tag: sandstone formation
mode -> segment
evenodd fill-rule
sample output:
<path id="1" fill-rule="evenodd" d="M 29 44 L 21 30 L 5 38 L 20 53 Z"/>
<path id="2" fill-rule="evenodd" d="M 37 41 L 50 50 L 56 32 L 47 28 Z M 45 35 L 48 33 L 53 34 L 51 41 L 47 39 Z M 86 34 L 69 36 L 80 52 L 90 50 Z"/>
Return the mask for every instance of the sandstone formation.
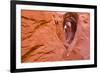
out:
<path id="1" fill-rule="evenodd" d="M 66 12 L 57 12 L 41 11 L 23 10 L 22 9 L 21 16 L 21 35 L 22 33 L 21 40 L 22 44 L 21 49 L 21 59 L 22 63 L 37 62 L 55 61 L 59 61 L 76 60 L 82 60 L 89 59 L 90 57 L 90 18 L 89 13 L 84 13 Z"/>

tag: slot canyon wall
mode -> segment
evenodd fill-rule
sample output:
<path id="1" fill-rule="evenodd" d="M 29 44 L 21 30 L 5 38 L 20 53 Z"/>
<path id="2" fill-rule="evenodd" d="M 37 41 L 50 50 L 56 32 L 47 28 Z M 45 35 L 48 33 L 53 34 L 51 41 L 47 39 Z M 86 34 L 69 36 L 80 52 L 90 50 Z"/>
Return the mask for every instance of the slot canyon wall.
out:
<path id="1" fill-rule="evenodd" d="M 21 12 L 21 35 L 22 33 L 21 40 L 21 59 L 22 63 L 35 62 L 40 62 L 53 61 L 57 61 L 78 60 L 85 60 L 90 58 L 90 17 L 89 13 L 67 12 L 59 12 L 41 11 L 23 10 Z"/>

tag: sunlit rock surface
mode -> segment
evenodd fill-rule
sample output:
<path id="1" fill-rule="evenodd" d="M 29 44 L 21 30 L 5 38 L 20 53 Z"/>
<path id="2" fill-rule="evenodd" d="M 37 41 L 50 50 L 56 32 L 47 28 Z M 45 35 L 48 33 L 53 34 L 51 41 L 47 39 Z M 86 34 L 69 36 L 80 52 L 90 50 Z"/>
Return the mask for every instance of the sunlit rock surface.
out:
<path id="1" fill-rule="evenodd" d="M 89 13 L 77 13 L 78 19 L 77 17 L 76 31 L 73 31 L 72 30 L 70 34 L 67 30 L 69 28 L 74 26 L 70 24 L 67 26 L 64 26 L 64 15 L 68 12 L 52 12 L 40 11 L 22 10 L 21 15 L 21 35 L 22 33 L 21 40 L 22 44 L 21 45 L 21 59 L 22 63 L 33 62 L 37 62 L 54 61 L 61 61 L 74 60 L 82 60 L 89 59 L 90 57 L 90 18 Z M 68 43 L 66 35 L 70 38 L 70 37 L 74 37 L 73 38 L 71 42 L 72 43 Z M 72 34 L 74 33 L 75 35 L 68 36 L 72 33 Z M 65 34 L 65 28 L 66 30 L 67 31 Z M 69 17 L 70 19 L 70 16 Z"/>

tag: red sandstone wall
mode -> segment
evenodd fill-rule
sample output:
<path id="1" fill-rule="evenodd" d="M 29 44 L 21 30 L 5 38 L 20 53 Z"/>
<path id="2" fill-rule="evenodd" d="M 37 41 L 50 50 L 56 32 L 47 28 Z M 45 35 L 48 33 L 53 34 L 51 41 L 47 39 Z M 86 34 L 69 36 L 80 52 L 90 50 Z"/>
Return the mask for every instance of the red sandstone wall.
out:
<path id="1" fill-rule="evenodd" d="M 90 53 L 90 25 L 89 21 L 90 21 L 89 17 L 90 17 L 88 13 L 77 13 L 79 17 L 77 25 L 77 29 L 72 43 L 70 44 L 67 43 L 65 37 L 65 35 L 63 27 L 63 17 L 65 13 L 66 12 L 52 12 L 40 11 L 36 11 L 22 10 L 21 15 L 21 20 L 22 26 L 21 24 L 22 32 L 22 37 L 21 41 L 22 41 L 21 57 L 22 62 L 39 62 L 52 61 L 56 61 L 73 60 L 80 60 L 89 59 Z M 68 48 L 65 47 L 69 46 L 68 47 Z"/>

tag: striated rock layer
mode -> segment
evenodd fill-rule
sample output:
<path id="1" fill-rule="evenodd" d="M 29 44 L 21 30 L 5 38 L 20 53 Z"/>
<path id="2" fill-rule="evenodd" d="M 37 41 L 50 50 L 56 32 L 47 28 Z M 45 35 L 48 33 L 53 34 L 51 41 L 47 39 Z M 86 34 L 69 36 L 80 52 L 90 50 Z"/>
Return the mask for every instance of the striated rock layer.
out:
<path id="1" fill-rule="evenodd" d="M 41 11 L 23 10 L 21 12 L 21 24 L 22 22 L 21 29 L 22 30 L 21 32 L 22 36 L 21 37 L 22 46 L 21 47 L 21 59 L 22 63 L 35 62 L 55 61 L 76 60 L 82 60 L 89 59 L 90 57 L 90 18 L 89 13 L 83 13 L 65 12 L 57 12 Z"/>

